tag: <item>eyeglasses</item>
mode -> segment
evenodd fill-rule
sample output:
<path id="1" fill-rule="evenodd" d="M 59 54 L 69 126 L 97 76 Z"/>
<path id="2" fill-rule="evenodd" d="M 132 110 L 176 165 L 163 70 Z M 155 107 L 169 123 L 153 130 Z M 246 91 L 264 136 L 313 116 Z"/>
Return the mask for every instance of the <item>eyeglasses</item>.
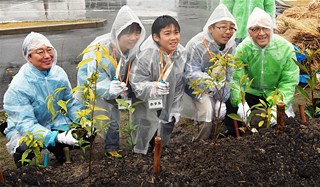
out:
<path id="1" fill-rule="evenodd" d="M 253 33 L 257 34 L 261 32 L 261 30 L 264 32 L 268 32 L 271 30 L 269 28 L 263 27 L 253 27 L 255 28 L 250 28 L 250 29 Z"/>
<path id="2" fill-rule="evenodd" d="M 231 33 L 232 33 L 237 31 L 237 29 L 233 27 L 220 26 L 222 27 L 214 26 L 217 28 L 221 31 L 223 32 L 227 32 L 228 29 Z"/>
<path id="3" fill-rule="evenodd" d="M 54 48 L 50 47 L 46 48 L 48 49 L 44 49 L 40 48 L 41 49 L 36 49 L 34 53 L 43 57 L 45 56 L 46 52 L 50 55 L 52 55 L 54 52 Z"/>

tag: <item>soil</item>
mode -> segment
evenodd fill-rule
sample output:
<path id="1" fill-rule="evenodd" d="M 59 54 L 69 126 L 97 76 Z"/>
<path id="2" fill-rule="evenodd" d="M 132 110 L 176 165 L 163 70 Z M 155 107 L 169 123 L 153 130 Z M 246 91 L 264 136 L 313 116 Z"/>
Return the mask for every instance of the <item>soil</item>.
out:
<path id="1" fill-rule="evenodd" d="M 104 156 L 103 143 L 100 138 L 95 138 L 91 177 L 88 177 L 88 155 L 85 160 L 80 158 L 81 150 L 71 150 L 72 163 L 60 165 L 55 162 L 54 156 L 50 154 L 50 165 L 45 168 L 31 166 L 22 168 L 18 170 L 11 169 L 3 171 L 6 182 L 5 186 L 113 186 L 318 186 L 320 182 L 320 127 L 319 120 L 309 120 L 306 124 L 302 124 L 298 115 L 295 119 L 287 119 L 284 134 L 277 136 L 275 128 L 259 128 L 257 133 L 251 134 L 247 133 L 238 138 L 228 137 L 216 141 L 211 140 L 192 143 L 193 130 L 197 128 L 188 120 L 183 119 L 176 127 L 172 135 L 170 145 L 161 152 L 161 170 L 159 174 L 153 174 L 153 164 L 154 156 L 152 152 L 146 155 L 132 154 L 128 146 L 121 152 L 124 158 L 118 159 Z"/>

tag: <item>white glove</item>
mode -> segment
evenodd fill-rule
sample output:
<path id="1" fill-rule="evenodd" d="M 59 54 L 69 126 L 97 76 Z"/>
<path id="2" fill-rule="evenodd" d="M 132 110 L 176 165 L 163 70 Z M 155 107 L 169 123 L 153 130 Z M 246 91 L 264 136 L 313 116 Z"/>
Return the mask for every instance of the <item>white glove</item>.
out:
<path id="1" fill-rule="evenodd" d="M 86 122 L 85 125 L 84 125 L 87 131 L 86 138 L 88 138 L 93 135 L 92 134 L 91 132 L 93 132 L 94 135 L 95 133 L 95 129 L 93 126 L 91 130 L 91 127 L 92 123 L 90 122 Z"/>
<path id="2" fill-rule="evenodd" d="M 276 107 L 272 107 L 271 112 L 272 118 L 271 116 L 270 126 L 272 127 L 276 125 L 277 123 L 277 114 Z"/>
<path id="3" fill-rule="evenodd" d="M 60 143 L 69 145 L 73 146 L 77 144 L 78 144 L 78 140 L 77 140 L 73 137 L 72 132 L 71 130 L 67 131 L 66 131 L 58 134 L 57 137 L 57 141 Z"/>
<path id="4" fill-rule="evenodd" d="M 125 91 L 129 89 L 127 88 L 125 83 L 123 82 L 118 81 L 120 80 L 114 80 L 112 81 L 111 82 L 109 90 L 109 94 L 113 96 L 118 96 Z"/>
<path id="5" fill-rule="evenodd" d="M 167 82 L 157 82 L 157 86 L 156 84 L 157 90 L 157 95 L 164 95 L 169 94 L 169 83 Z"/>
<path id="6" fill-rule="evenodd" d="M 175 124 L 174 122 L 175 125 L 179 122 L 180 118 L 180 113 L 170 113 L 169 117 L 169 121 L 171 122 L 173 117 L 175 118 Z"/>
<path id="7" fill-rule="evenodd" d="M 238 109 L 237 114 L 242 118 L 243 122 L 247 122 L 247 117 L 250 115 L 251 111 L 249 106 L 246 101 L 243 105 L 241 102 L 238 106 Z"/>
<path id="8" fill-rule="evenodd" d="M 226 112 L 226 105 L 223 101 L 222 104 L 220 101 L 216 101 L 214 109 L 215 110 L 215 114 L 216 118 L 220 118 L 218 119 L 223 120 L 225 118 Z M 221 104 L 220 114 L 218 117 L 218 113 L 220 106 L 220 102 Z"/>

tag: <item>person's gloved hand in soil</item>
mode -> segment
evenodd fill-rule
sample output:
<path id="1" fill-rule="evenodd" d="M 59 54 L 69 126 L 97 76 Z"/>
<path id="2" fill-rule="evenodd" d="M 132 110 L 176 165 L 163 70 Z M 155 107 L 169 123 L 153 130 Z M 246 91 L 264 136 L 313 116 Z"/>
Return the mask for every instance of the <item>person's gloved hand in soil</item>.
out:
<path id="1" fill-rule="evenodd" d="M 58 134 L 57 137 L 57 141 L 60 143 L 69 145 L 74 146 L 78 145 L 78 140 L 75 139 L 72 134 L 72 130 L 68 130 L 70 131 L 66 131 Z"/>
<path id="2" fill-rule="evenodd" d="M 217 118 L 223 120 L 225 118 L 226 112 L 226 104 L 224 102 L 216 101 L 214 108 L 215 112 L 216 119 Z M 220 107 L 220 113 L 218 117 L 218 115 L 219 109 Z"/>
<path id="3" fill-rule="evenodd" d="M 247 121 L 247 119 L 251 112 L 250 108 L 247 102 L 243 103 L 245 104 L 242 103 L 238 104 L 238 109 L 237 113 L 239 117 L 240 116 L 245 124 Z"/>
<path id="4" fill-rule="evenodd" d="M 87 133 L 85 137 L 85 138 L 89 140 L 90 142 L 94 140 L 96 134 L 96 130 L 93 125 L 93 128 L 92 126 L 92 122 L 87 122 L 86 121 L 85 126 Z"/>

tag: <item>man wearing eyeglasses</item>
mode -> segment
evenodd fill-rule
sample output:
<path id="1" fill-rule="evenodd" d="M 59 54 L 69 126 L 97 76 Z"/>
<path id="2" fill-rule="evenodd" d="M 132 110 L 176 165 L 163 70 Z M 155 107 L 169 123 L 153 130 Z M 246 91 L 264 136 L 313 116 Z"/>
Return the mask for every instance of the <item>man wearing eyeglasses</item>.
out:
<path id="1" fill-rule="evenodd" d="M 249 15 L 250 15 L 255 7 L 259 7 L 265 11 L 272 17 L 273 21 L 275 21 L 275 0 L 220 0 L 220 4 L 221 3 L 225 4 L 228 9 L 232 14 L 235 18 L 238 26 L 238 29 L 235 40 L 238 44 L 243 41 L 243 40 L 247 35 L 248 34 L 246 28 L 247 23 Z"/>
<path id="2" fill-rule="evenodd" d="M 192 38 L 186 45 L 187 55 L 187 60 L 185 68 L 185 77 L 187 80 L 187 85 L 185 89 L 184 104 L 184 108 L 182 114 L 184 117 L 194 119 L 199 123 L 199 127 L 195 131 L 193 141 L 206 140 L 211 136 L 213 123 L 223 120 L 226 113 L 226 107 L 225 103 L 229 97 L 231 88 L 224 83 L 231 80 L 232 69 L 228 66 L 225 66 L 216 61 L 212 62 L 208 62 L 218 54 L 223 56 L 227 54 L 234 54 L 236 45 L 235 40 L 237 26 L 234 18 L 225 5 L 220 4 L 212 13 L 202 31 Z M 198 86 L 204 92 L 199 98 L 192 94 L 193 90 L 189 86 L 192 82 L 199 79 L 202 81 Z M 209 75 L 208 71 L 209 67 L 215 65 L 217 66 L 211 70 Z"/>
<path id="3" fill-rule="evenodd" d="M 271 108 L 273 117 L 271 121 L 271 126 L 276 126 L 276 104 L 267 98 L 275 93 L 276 87 L 282 96 L 283 94 L 283 101 L 280 96 L 279 99 L 286 104 L 286 110 L 285 112 L 287 117 L 295 117 L 291 104 L 293 100 L 295 89 L 299 81 L 299 69 L 293 59 L 296 59 L 292 44 L 280 36 L 273 33 L 272 17 L 263 10 L 259 8 L 255 8 L 248 19 L 247 30 L 249 34 L 242 43 L 237 46 L 235 55 L 237 60 L 248 66 L 246 66 L 239 70 L 235 70 L 233 77 L 233 84 L 237 87 L 244 86 L 246 85 L 240 85 L 240 80 L 244 75 L 248 75 L 248 80 L 254 80 L 245 94 L 245 102 L 241 103 L 241 96 L 240 91 L 236 89 L 232 89 L 231 94 L 231 100 L 232 106 L 227 105 L 227 113 L 236 113 L 241 117 L 243 121 L 246 121 L 251 111 L 250 108 L 254 105 L 260 103 L 260 99 L 266 102 Z M 232 121 L 230 118 L 226 118 L 226 122 L 230 134 L 235 135 L 235 131 L 233 127 Z"/>
<path id="4" fill-rule="evenodd" d="M 29 148 L 25 142 L 19 143 L 23 137 L 28 133 L 32 133 L 36 139 L 42 142 L 45 147 L 56 156 L 58 162 L 62 164 L 65 160 L 63 148 L 67 146 L 73 146 L 78 144 L 78 140 L 73 137 L 68 125 L 72 123 L 77 117 L 76 111 L 81 110 L 81 103 L 74 98 L 71 92 L 71 85 L 65 71 L 60 67 L 56 65 L 57 61 L 57 51 L 46 37 L 39 33 L 31 32 L 25 39 L 22 46 L 22 52 L 26 62 L 14 77 L 9 87 L 4 96 L 4 109 L 8 116 L 7 121 L 7 126 L 4 131 L 8 140 L 7 147 L 8 151 L 13 157 L 17 167 L 18 168 L 22 167 L 21 159 L 24 152 Z M 65 115 L 59 113 L 53 116 L 47 107 L 47 97 L 53 94 L 55 101 L 52 105 L 55 111 L 59 111 L 60 107 L 56 103 L 61 100 L 68 101 L 66 105 L 67 111 Z M 32 159 L 35 155 L 30 153 L 26 159 Z M 54 94 L 57 88 L 63 89 L 58 93 Z"/>

